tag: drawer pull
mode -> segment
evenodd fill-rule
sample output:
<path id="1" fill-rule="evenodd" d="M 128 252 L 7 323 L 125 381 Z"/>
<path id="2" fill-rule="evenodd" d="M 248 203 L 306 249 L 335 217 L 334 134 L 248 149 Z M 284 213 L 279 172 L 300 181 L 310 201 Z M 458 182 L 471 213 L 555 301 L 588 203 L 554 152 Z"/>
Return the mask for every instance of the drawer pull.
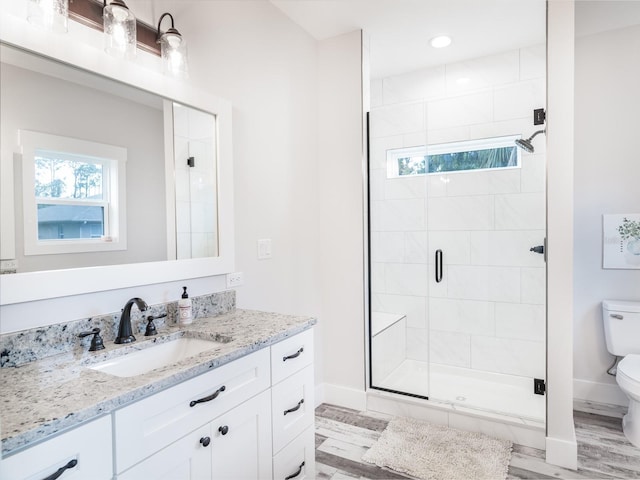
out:
<path id="1" fill-rule="evenodd" d="M 193 407 L 198 404 L 208 402 L 217 398 L 220 393 L 225 391 L 226 387 L 223 385 L 211 395 L 200 399 L 196 400 L 190 402 L 190 407 Z"/>
<path id="2" fill-rule="evenodd" d="M 228 433 L 229 429 L 229 427 L 225 425 L 226 426 L 223 426 L 219 427 L 218 431 L 223 435 L 226 435 Z"/>
<path id="3" fill-rule="evenodd" d="M 55 472 L 51 475 L 43 479 L 44 480 L 53 480 L 57 479 L 68 469 L 74 468 L 78 463 L 79 462 L 75 459 L 71 459 L 67 464 L 60 468 Z"/>
<path id="4" fill-rule="evenodd" d="M 303 461 L 298 468 L 298 470 L 294 473 L 284 478 L 286 479 L 283 480 L 290 480 L 296 477 L 301 473 L 304 466 L 305 466 L 305 462 Z"/>
<path id="5" fill-rule="evenodd" d="M 291 359 L 297 358 L 302 352 L 303 354 L 304 349 L 302 346 L 296 353 L 286 356 L 283 357 L 283 362 L 288 360 Z"/>
<path id="6" fill-rule="evenodd" d="M 286 415 L 289 413 L 295 412 L 295 411 L 299 410 L 301 406 L 304 402 L 304 399 L 301 399 L 296 406 L 291 408 L 284 411 L 284 415 Z"/>
<path id="7" fill-rule="evenodd" d="M 206 436 L 208 437 L 203 437 L 200 439 L 200 443 L 205 447 L 207 447 L 210 443 L 210 437 Z"/>

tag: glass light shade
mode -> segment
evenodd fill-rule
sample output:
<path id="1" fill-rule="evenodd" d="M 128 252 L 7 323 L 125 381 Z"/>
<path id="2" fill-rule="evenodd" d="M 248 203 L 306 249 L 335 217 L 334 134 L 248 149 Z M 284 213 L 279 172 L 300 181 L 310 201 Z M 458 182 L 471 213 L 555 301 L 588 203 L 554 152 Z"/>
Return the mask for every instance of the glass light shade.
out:
<path id="1" fill-rule="evenodd" d="M 28 7 L 27 18 L 30 23 L 49 29 L 56 32 L 67 33 L 68 17 L 68 0 L 28 0 Z"/>
<path id="2" fill-rule="evenodd" d="M 187 48 L 186 41 L 179 34 L 168 32 L 161 36 L 160 41 L 163 70 L 165 74 L 184 79 L 188 77 Z"/>
<path id="3" fill-rule="evenodd" d="M 114 56 L 126 58 L 131 58 L 135 56 L 137 39 L 136 22 L 135 16 L 131 12 L 122 2 L 114 2 L 104 7 L 103 15 L 104 23 L 104 40 L 105 51 Z"/>

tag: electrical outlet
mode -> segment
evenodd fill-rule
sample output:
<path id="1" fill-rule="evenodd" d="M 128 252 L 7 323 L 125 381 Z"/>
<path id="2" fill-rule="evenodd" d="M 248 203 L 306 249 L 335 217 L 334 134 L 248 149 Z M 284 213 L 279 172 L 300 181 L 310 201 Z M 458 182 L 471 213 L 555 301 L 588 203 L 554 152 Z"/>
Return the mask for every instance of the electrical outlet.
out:
<path id="1" fill-rule="evenodd" d="M 228 288 L 240 286 L 243 284 L 243 273 L 241 272 L 233 272 L 235 273 L 230 273 L 226 275 L 226 280 L 227 286 Z"/>
<path id="2" fill-rule="evenodd" d="M 15 273 L 17 269 L 17 265 L 18 263 L 16 259 L 9 259 L 7 260 L 0 260 L 0 271 L 10 273 L 8 272 L 12 272 Z"/>

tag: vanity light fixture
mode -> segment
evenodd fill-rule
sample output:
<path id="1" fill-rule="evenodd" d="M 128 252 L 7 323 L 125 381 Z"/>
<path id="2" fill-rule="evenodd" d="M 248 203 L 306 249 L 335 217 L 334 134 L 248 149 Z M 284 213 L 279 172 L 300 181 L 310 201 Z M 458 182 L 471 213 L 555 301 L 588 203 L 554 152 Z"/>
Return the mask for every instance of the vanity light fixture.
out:
<path id="1" fill-rule="evenodd" d="M 29 22 L 56 32 L 63 33 L 67 33 L 68 7 L 68 0 L 29 0 L 28 5 L 27 18 Z"/>
<path id="2" fill-rule="evenodd" d="M 113 0 L 107 5 L 107 0 L 103 0 L 103 20 L 105 51 L 115 56 L 129 58 L 135 57 L 137 36 L 136 33 L 136 19 L 123 0 Z"/>
<path id="3" fill-rule="evenodd" d="M 186 41 L 174 26 L 174 21 L 173 16 L 169 13 L 165 13 L 161 15 L 158 23 L 156 43 L 160 44 L 163 69 L 164 73 L 177 77 L 184 78 L 188 76 L 187 56 Z M 167 15 L 171 20 L 171 27 L 164 33 L 161 32 L 161 23 Z"/>

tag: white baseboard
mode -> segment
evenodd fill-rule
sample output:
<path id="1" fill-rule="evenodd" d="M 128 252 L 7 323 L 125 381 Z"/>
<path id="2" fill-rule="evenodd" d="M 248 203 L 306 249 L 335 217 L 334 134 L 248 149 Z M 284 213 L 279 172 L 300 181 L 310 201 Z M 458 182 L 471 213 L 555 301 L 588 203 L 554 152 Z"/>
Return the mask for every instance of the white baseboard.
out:
<path id="1" fill-rule="evenodd" d="M 573 392 L 574 398 L 597 403 L 623 406 L 627 406 L 629 401 L 617 384 L 601 383 L 578 379 L 573 379 L 574 387 Z"/>
<path id="2" fill-rule="evenodd" d="M 546 437 L 546 455 L 545 459 L 547 463 L 563 467 L 568 469 L 577 470 L 577 443 L 574 435 L 573 441 L 564 440 L 550 437 Z"/>
<path id="3" fill-rule="evenodd" d="M 364 390 L 359 390 L 338 385 L 324 383 L 316 386 L 316 396 L 318 397 L 319 392 L 321 393 L 323 402 L 330 404 L 362 411 L 366 410 L 367 401 L 366 400 L 366 394 Z"/>

